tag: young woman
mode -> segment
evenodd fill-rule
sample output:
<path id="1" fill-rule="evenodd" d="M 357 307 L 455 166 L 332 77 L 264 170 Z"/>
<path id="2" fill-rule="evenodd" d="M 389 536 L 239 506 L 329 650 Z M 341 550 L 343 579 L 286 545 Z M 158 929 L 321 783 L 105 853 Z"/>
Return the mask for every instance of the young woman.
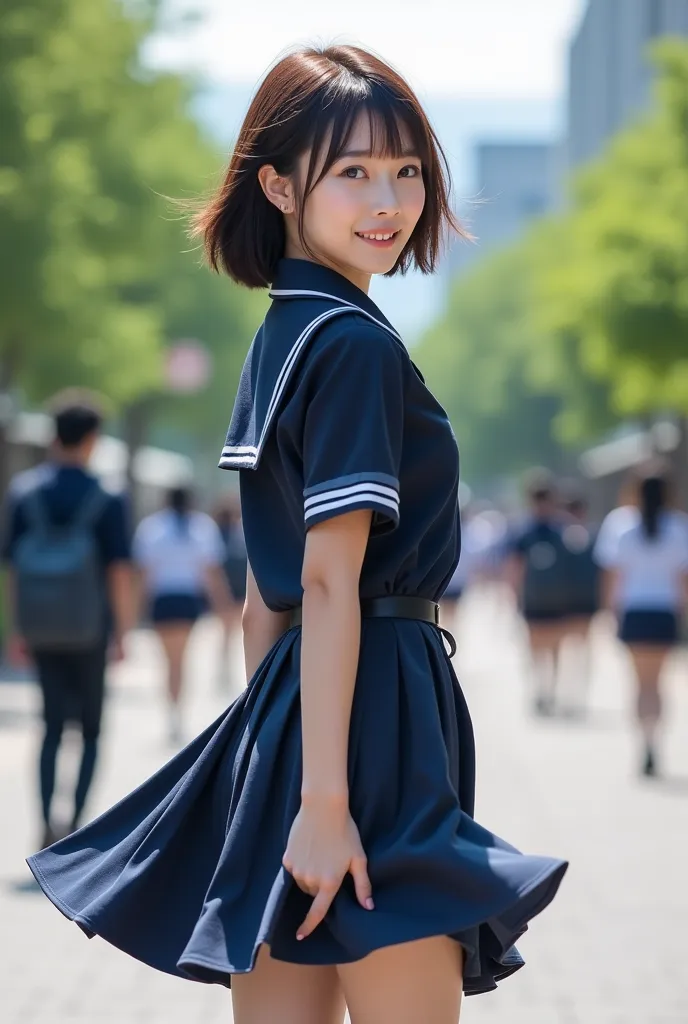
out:
<path id="1" fill-rule="evenodd" d="M 166 507 L 142 520 L 134 535 L 133 554 L 140 571 L 148 605 L 150 620 L 163 648 L 167 665 L 166 687 L 168 698 L 170 743 L 179 743 L 182 735 L 181 706 L 184 660 L 189 639 L 194 625 L 207 606 L 208 600 L 220 617 L 228 617 L 230 612 L 230 597 L 224 574 L 224 547 L 220 531 L 211 517 L 192 508 L 192 495 L 186 488 L 175 488 L 169 492 Z"/>
<path id="2" fill-rule="evenodd" d="M 447 417 L 424 384 L 400 338 L 367 294 L 372 275 L 435 267 L 442 229 L 452 221 L 439 147 L 417 99 L 402 78 L 379 59 L 356 47 L 294 52 L 271 69 L 250 106 L 222 189 L 198 221 L 212 262 L 249 287 L 271 287 L 273 302 L 248 355 L 220 465 L 241 471 L 241 495 L 249 564 L 244 630 L 248 688 L 232 707 L 158 774 L 77 836 L 29 860 L 42 888 L 67 916 L 161 971 L 232 986 L 235 1024 L 341 1024 L 347 1004 L 352 1024 L 456 1024 L 462 994 L 488 991 L 523 964 L 513 943 L 554 896 L 567 865 L 558 859 L 524 856 L 473 820 L 474 752 L 470 719 L 437 625 L 437 603 L 458 561 L 457 448 Z"/>
<path id="3" fill-rule="evenodd" d="M 635 505 L 622 506 L 609 513 L 602 525 L 596 542 L 595 557 L 605 572 L 603 587 L 606 606 L 617 614 L 619 626 L 618 634 L 629 650 L 633 661 L 637 682 L 636 714 L 644 744 L 641 772 L 650 777 L 657 775 L 656 738 L 661 719 L 662 705 L 659 681 L 666 656 L 679 640 L 680 624 L 688 602 L 688 517 L 670 507 L 670 488 L 666 475 L 658 468 L 651 468 L 635 481 Z"/>

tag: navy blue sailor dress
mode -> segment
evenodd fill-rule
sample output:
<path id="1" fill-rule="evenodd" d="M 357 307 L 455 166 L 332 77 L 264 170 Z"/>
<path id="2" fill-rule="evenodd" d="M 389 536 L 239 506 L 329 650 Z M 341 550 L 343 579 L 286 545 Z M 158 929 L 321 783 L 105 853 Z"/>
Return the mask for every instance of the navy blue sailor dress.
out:
<path id="1" fill-rule="evenodd" d="M 311 902 L 280 864 L 300 799 L 301 769 L 300 677 L 301 627 L 291 628 L 275 643 L 238 699 L 215 722 L 140 787 L 87 826 L 28 860 L 36 879 L 53 903 L 90 936 L 98 935 L 154 968 L 194 980 L 229 985 L 233 974 L 251 971 L 261 943 L 269 943 L 274 958 L 303 965 L 354 962 L 381 947 L 437 935 L 450 935 L 465 947 L 464 988 L 468 995 L 487 991 L 524 964 L 513 943 L 554 897 L 567 866 L 563 860 L 523 854 L 474 821 L 474 745 L 470 717 L 438 627 L 423 620 L 364 618 L 349 743 L 350 807 L 367 854 L 376 907 L 371 913 L 359 907 L 347 876 L 324 921 L 307 940 L 296 942 L 296 931 Z M 334 271 L 305 261 L 282 260 L 271 293 L 273 301 L 247 357 L 220 466 L 241 471 L 242 512 L 249 560 L 263 600 L 275 612 L 301 604 L 301 570 L 307 531 L 312 525 L 356 509 L 373 510 L 371 534 L 361 574 L 361 599 L 408 594 L 438 601 L 455 569 L 459 555 L 458 450 L 447 416 L 428 390 L 397 334 L 369 297 Z"/>

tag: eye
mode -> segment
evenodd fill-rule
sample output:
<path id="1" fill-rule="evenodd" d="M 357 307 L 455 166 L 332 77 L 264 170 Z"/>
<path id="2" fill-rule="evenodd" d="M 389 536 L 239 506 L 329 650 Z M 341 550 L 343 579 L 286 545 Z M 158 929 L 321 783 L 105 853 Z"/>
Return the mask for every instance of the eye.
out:
<path id="1" fill-rule="evenodd" d="M 365 176 L 365 170 L 361 167 L 355 167 L 353 166 L 345 168 L 341 173 L 341 176 L 346 177 L 352 180 L 356 180 L 360 178 Z"/>
<path id="2" fill-rule="evenodd" d="M 399 173 L 399 177 L 408 178 L 413 178 L 418 177 L 421 173 L 421 168 L 416 165 L 406 165 L 401 169 Z"/>

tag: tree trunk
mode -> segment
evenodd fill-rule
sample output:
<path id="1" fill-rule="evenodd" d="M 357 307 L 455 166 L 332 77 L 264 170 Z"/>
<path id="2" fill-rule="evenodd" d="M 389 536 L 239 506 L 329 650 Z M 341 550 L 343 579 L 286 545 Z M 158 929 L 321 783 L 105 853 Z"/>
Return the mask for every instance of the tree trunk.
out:
<path id="1" fill-rule="evenodd" d="M 15 403 L 12 391 L 16 380 L 18 356 L 18 348 L 16 344 L 9 344 L 0 362 L 0 499 L 4 502 L 10 481 L 11 471 L 11 455 L 9 435 L 15 413 Z"/>
<path id="2" fill-rule="evenodd" d="M 678 416 L 676 422 L 679 432 L 679 441 L 671 456 L 672 472 L 677 503 L 684 511 L 688 511 L 688 415 Z"/>
<path id="3" fill-rule="evenodd" d="M 127 407 L 123 419 L 123 439 L 127 447 L 126 483 L 131 505 L 134 521 L 138 521 L 142 512 L 141 489 L 140 484 L 133 473 L 137 454 L 146 443 L 148 436 L 152 406 L 151 398 L 143 397 Z"/>

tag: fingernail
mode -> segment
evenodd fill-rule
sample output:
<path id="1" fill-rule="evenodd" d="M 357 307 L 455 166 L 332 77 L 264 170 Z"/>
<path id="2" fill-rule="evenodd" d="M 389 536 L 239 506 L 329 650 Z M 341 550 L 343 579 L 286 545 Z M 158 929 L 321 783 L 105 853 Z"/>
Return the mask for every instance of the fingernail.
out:
<path id="1" fill-rule="evenodd" d="M 304 939 L 304 935 L 300 933 L 298 933 L 296 937 L 297 939 L 297 941 L 301 941 Z"/>
<path id="2" fill-rule="evenodd" d="M 367 897 L 365 904 L 367 909 L 369 910 L 373 910 L 374 908 L 374 904 L 373 899 L 369 897 L 368 899 Z"/>

